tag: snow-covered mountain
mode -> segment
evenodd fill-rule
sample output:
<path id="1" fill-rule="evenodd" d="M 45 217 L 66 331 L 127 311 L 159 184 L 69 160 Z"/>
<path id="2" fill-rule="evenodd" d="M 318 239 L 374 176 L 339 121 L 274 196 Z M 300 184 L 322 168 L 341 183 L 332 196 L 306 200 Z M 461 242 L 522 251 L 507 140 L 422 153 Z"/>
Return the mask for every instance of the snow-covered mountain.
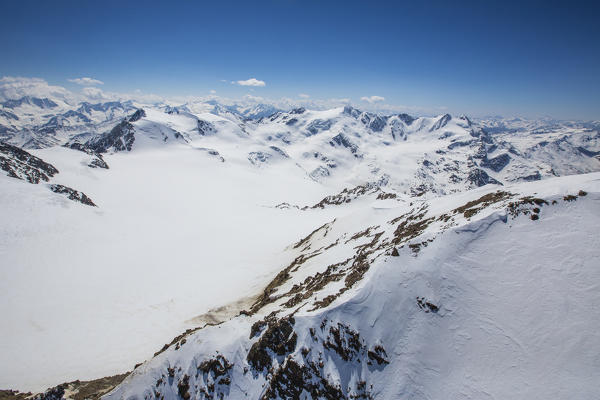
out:
<path id="1" fill-rule="evenodd" d="M 106 399 L 141 398 L 252 398 L 271 399 L 318 398 L 333 399 L 374 398 L 527 398 L 534 397 L 569 398 L 576 392 L 582 399 L 597 396 L 595 355 L 588 351 L 600 345 L 596 330 L 599 310 L 588 305 L 600 302 L 595 283 L 600 277 L 598 267 L 598 236 L 589 234 L 598 229 L 599 173 L 588 176 L 552 179 L 548 184 L 530 183 L 474 190 L 452 196 L 390 207 L 366 206 L 323 225 L 287 249 L 289 261 L 250 306 L 231 319 L 182 334 L 156 354 L 153 359 L 136 368 Z M 579 187 L 594 191 L 593 196 Z"/>
<path id="2" fill-rule="evenodd" d="M 597 231 L 600 194 L 600 125 L 592 122 L 490 118 L 444 115 L 425 117 L 402 114 L 380 115 L 347 106 L 328 110 L 280 109 L 266 105 L 222 105 L 215 101 L 180 104 L 146 104 L 118 102 L 68 104 L 57 99 L 25 97 L 0 104 L 0 211 L 1 307 L 6 323 L 0 329 L 2 359 L 0 386 L 38 391 L 69 381 L 47 393 L 45 398 L 106 394 L 106 398 L 532 398 L 572 398 L 574 392 L 593 399 L 600 366 L 586 349 L 598 347 L 596 314 L 599 246 Z"/>

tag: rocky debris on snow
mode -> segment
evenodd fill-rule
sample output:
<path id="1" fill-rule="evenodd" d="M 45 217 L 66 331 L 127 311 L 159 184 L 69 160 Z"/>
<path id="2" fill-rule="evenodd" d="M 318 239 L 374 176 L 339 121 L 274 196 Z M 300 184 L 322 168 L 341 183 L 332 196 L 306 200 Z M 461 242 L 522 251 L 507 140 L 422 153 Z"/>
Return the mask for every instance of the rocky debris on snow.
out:
<path id="1" fill-rule="evenodd" d="M 345 188 L 339 193 L 335 195 L 331 195 L 324 198 L 313 206 L 302 208 L 305 210 L 309 208 L 315 209 L 319 208 L 323 209 L 328 206 L 339 205 L 345 204 L 357 199 L 357 198 L 377 193 L 376 199 L 378 200 L 397 199 L 397 194 L 383 191 L 378 183 L 369 182 L 365 184 L 356 186 L 352 188 Z"/>
<path id="2" fill-rule="evenodd" d="M 272 157 L 272 155 L 268 153 L 262 152 L 250 152 L 248 155 L 248 159 L 250 163 L 256 166 L 259 166 L 268 162 Z"/>
<path id="3" fill-rule="evenodd" d="M 203 136 L 207 136 L 215 133 L 216 129 L 215 125 L 207 121 L 198 119 L 197 123 L 197 127 L 199 134 Z"/>
<path id="4" fill-rule="evenodd" d="M 0 390 L 0 400 L 99 400 L 102 396 L 106 394 L 123 381 L 129 375 L 129 371 L 128 373 L 105 377 L 88 381 L 82 381 L 78 380 L 71 382 L 61 384 L 49 389 L 42 393 L 34 394 L 29 392 L 25 393 L 9 390 Z"/>
<path id="5" fill-rule="evenodd" d="M 436 314 L 439 310 L 439 306 L 438 306 L 424 298 L 425 297 L 417 297 L 416 300 L 417 300 L 417 304 L 421 310 L 422 310 L 427 313 L 431 312 Z"/>
<path id="6" fill-rule="evenodd" d="M 93 201 L 84 193 L 73 189 L 63 185 L 56 184 L 49 185 L 51 191 L 60 194 L 64 195 L 70 200 L 79 202 L 83 204 L 91 206 L 96 207 Z"/>
<path id="7" fill-rule="evenodd" d="M 33 396 L 34 395 L 30 392 L 22 392 L 15 390 L 0 390 L 0 400 L 25 400 Z"/>
<path id="8" fill-rule="evenodd" d="M 218 151 L 214 149 L 201 147 L 202 148 L 197 148 L 198 150 L 206 152 L 208 155 L 217 158 L 219 161 L 224 162 L 225 162 L 225 158 L 221 156 L 219 152 Z"/>
<path id="9" fill-rule="evenodd" d="M 108 165 L 101 154 L 96 152 L 82 144 L 77 142 L 76 142 L 65 145 L 72 149 L 78 150 L 90 155 L 91 159 L 87 165 L 91 168 L 96 168 L 109 169 Z"/>

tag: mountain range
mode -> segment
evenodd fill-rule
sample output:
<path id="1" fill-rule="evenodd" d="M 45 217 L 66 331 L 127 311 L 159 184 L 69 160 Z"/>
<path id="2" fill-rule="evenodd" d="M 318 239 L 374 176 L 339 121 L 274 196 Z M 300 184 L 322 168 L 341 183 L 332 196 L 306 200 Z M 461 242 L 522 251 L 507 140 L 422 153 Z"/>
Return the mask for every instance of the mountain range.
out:
<path id="1" fill-rule="evenodd" d="M 83 398 L 129 399 L 252 398 L 398 399 L 593 398 L 597 395 L 598 358 L 590 349 L 599 348 L 599 280 L 600 122 L 442 115 L 378 114 L 347 106 L 327 110 L 279 109 L 269 104 L 221 104 L 216 101 L 179 104 L 120 102 L 67 104 L 59 99 L 25 97 L 0 103 L 0 208 L 1 307 L 6 323 L 0 328 L 2 364 L 0 386 L 35 392 L 38 399 Z"/>

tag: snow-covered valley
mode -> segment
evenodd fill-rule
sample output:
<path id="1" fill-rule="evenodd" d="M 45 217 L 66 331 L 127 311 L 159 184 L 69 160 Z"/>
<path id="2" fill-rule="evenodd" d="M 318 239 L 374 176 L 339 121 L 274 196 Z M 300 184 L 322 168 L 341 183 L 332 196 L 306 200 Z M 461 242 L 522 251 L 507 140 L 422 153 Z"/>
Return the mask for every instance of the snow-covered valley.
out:
<path id="1" fill-rule="evenodd" d="M 598 348 L 600 261 L 600 125 L 596 123 L 478 120 L 451 116 L 421 117 L 367 113 L 348 106 L 327 110 L 246 110 L 214 104 L 157 105 L 113 102 L 72 106 L 55 99 L 29 99 L 2 105 L 0 161 L 0 309 L 5 321 L 0 327 L 0 387 L 39 392 L 64 382 L 95 379 L 134 370 L 107 398 L 374 398 L 390 399 L 595 398 L 600 361 L 592 349 Z"/>

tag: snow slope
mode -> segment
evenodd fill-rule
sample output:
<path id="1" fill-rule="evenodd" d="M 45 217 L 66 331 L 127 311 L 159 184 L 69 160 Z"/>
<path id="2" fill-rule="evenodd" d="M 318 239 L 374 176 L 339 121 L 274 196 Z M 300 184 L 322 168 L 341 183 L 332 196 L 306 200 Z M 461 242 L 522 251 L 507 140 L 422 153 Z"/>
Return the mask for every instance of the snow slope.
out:
<path id="1" fill-rule="evenodd" d="M 95 378 L 129 370 L 136 363 L 144 360 L 182 331 L 198 324 L 189 320 L 209 310 L 257 293 L 280 263 L 282 249 L 317 224 L 325 223 L 325 214 L 308 218 L 300 212 L 285 212 L 269 207 L 292 196 L 308 202 L 327 193 L 313 181 L 286 169 L 270 172 L 225 165 L 196 149 L 176 145 L 165 152 L 150 148 L 130 153 L 104 156 L 110 170 L 87 168 L 88 154 L 59 146 L 34 152 L 61 171 L 50 181 L 83 190 L 98 207 L 91 207 L 76 203 L 50 191 L 43 184 L 35 185 L 0 175 L 0 231 L 0 290 L 3 299 L 0 306 L 5 322 L 0 328 L 0 353 L 2 359 L 12 361 L 0 363 L 0 387 L 40 390 L 68 380 Z"/>
<path id="2" fill-rule="evenodd" d="M 398 256 L 392 256 L 387 245 L 368 255 L 371 265 L 363 280 L 325 307 L 313 308 L 321 290 L 328 294 L 335 293 L 335 279 L 292 307 L 272 307 L 286 290 L 278 286 L 266 306 L 219 325 L 207 327 L 177 339 L 167 350 L 138 368 L 106 398 L 210 398 L 221 395 L 225 398 L 395 398 L 436 399 L 528 398 L 581 399 L 595 398 L 600 394 L 596 383 L 600 368 L 594 349 L 599 347 L 598 326 L 600 240 L 595 233 L 599 222 L 600 178 L 599 173 L 506 187 L 509 196 L 487 203 L 476 200 L 498 193 L 493 188 L 482 188 L 427 205 L 425 214 L 413 221 L 451 221 L 450 225 L 431 224 L 407 243 L 435 237 L 416 252 L 407 245 L 399 249 Z M 407 211 L 401 208 L 370 208 L 334 221 L 326 235 L 314 234 L 288 250 L 328 258 L 328 263 L 344 257 L 327 244 L 351 236 L 350 223 L 356 231 L 374 224 L 384 230 L 382 244 L 390 231 L 382 222 Z M 285 285 L 302 284 L 306 268 L 316 278 L 314 266 L 301 264 Z M 346 250 L 344 255 L 353 257 L 353 251 Z"/>

